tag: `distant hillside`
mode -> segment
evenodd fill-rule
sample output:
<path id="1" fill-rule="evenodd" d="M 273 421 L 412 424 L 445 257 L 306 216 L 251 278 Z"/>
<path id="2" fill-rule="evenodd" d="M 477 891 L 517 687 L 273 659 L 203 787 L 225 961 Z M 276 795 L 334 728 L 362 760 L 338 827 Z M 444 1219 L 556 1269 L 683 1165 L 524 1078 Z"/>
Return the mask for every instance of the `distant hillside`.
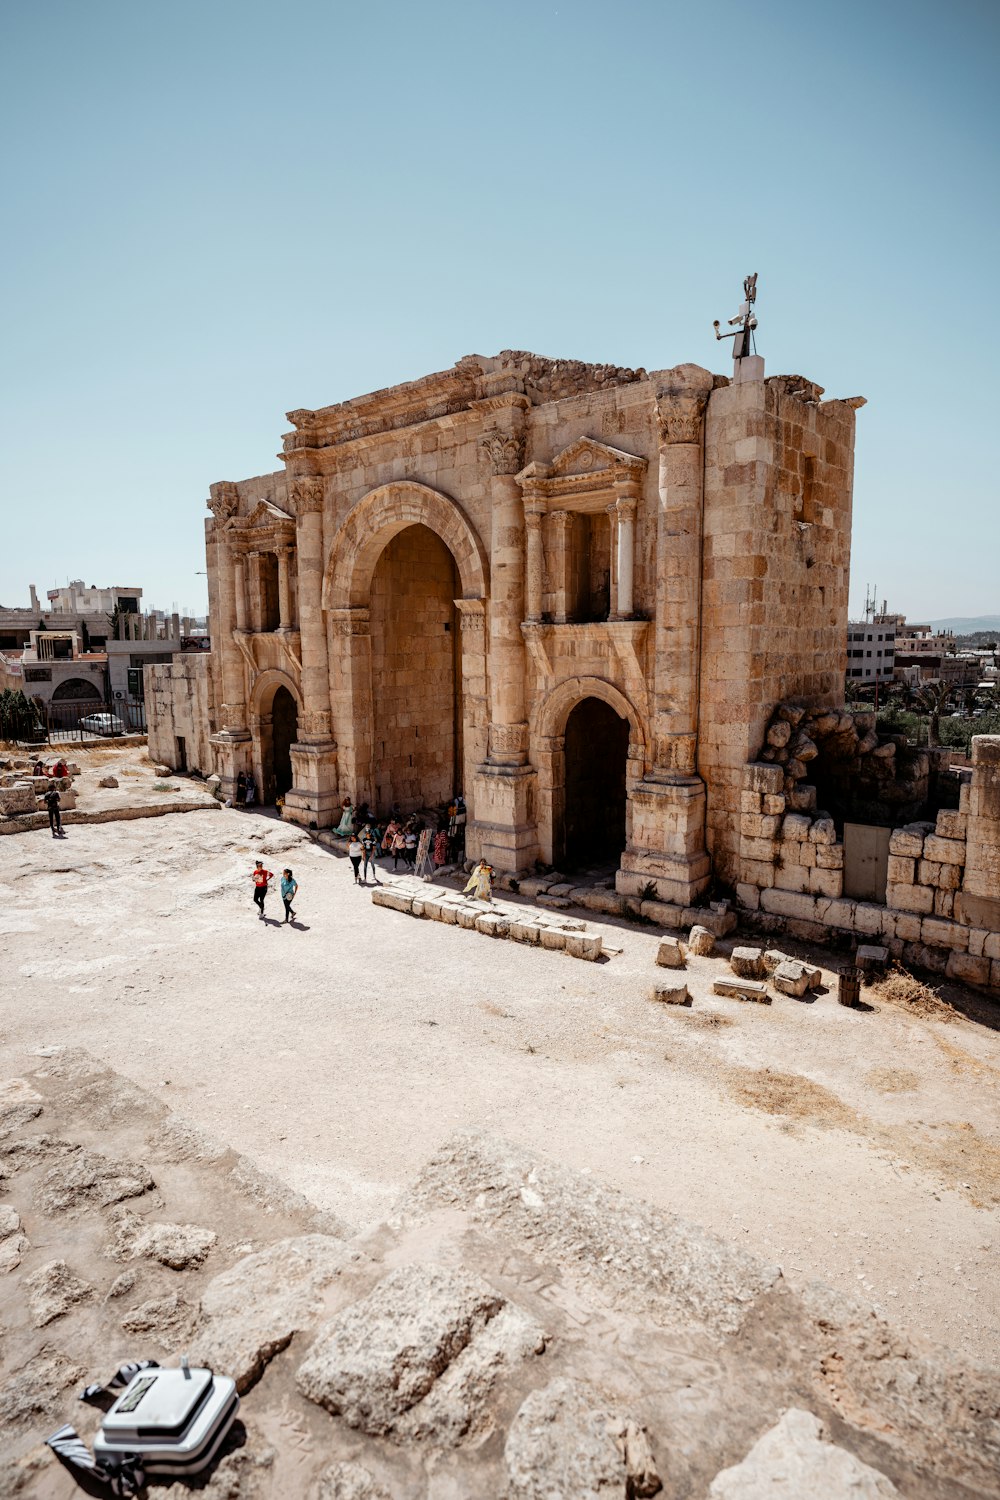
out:
<path id="1" fill-rule="evenodd" d="M 956 617 L 927 621 L 933 630 L 951 630 L 958 634 L 969 634 L 977 632 L 1000 632 L 1000 613 L 978 617 Z"/>

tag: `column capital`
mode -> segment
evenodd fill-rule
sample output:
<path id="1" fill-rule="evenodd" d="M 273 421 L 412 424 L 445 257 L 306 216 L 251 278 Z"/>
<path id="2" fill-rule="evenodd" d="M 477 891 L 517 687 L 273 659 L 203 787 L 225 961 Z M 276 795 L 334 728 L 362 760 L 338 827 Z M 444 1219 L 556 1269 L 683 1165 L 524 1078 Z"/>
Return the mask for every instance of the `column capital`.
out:
<path id="1" fill-rule="evenodd" d="M 701 441 L 704 415 L 708 400 L 708 391 L 673 395 L 662 395 L 657 400 L 659 430 L 661 443 L 666 445 L 681 444 L 696 444 Z"/>
<path id="2" fill-rule="evenodd" d="M 529 495 L 524 497 L 524 510 L 526 523 L 533 528 L 539 528 L 542 518 L 548 510 L 545 500 L 535 496 Z"/>
<path id="3" fill-rule="evenodd" d="M 623 494 L 616 499 L 614 509 L 619 519 L 626 520 L 634 519 L 637 511 L 638 503 L 637 497 Z"/>
<path id="4" fill-rule="evenodd" d="M 324 499 L 325 481 L 322 476 L 296 476 L 291 479 L 289 492 L 290 508 L 297 517 L 322 512 Z"/>
<path id="5" fill-rule="evenodd" d="M 496 476 L 514 476 L 524 467 L 525 440 L 523 435 L 499 429 L 495 429 L 482 437 L 480 445 L 488 457 L 492 473 Z"/>
<path id="6" fill-rule="evenodd" d="M 238 510 L 239 500 L 237 484 L 230 482 L 219 482 L 211 485 L 209 497 L 206 501 L 206 505 L 211 511 L 217 522 L 223 523 L 234 518 Z"/>
<path id="7" fill-rule="evenodd" d="M 565 510 L 554 510 L 549 513 L 551 517 L 551 524 L 555 526 L 558 530 L 565 531 L 569 528 L 572 523 L 572 513 Z"/>

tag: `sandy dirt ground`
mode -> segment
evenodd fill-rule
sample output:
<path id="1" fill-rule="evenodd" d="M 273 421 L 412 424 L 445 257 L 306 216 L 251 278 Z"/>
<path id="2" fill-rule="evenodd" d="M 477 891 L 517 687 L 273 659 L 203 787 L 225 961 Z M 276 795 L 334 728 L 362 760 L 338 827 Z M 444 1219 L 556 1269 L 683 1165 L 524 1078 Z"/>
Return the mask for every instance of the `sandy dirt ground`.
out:
<path id="1" fill-rule="evenodd" d="M 996 1360 L 1000 1329 L 996 1206 L 1000 1193 L 1000 1033 L 981 1021 L 914 1016 L 882 1002 L 866 1013 L 843 1010 L 831 990 L 807 1004 L 780 996 L 770 1008 L 710 997 L 712 976 L 729 971 L 724 958 L 690 960 L 691 1010 L 649 1002 L 658 935 L 651 929 L 608 920 L 594 923 L 621 952 L 598 965 L 377 908 L 353 882 L 349 864 L 271 816 L 222 811 L 71 828 L 60 842 L 41 831 L 4 839 L 0 892 L 0 1077 L 24 1072 L 47 1046 L 80 1045 L 357 1228 L 376 1221 L 437 1146 L 461 1126 L 490 1130 L 696 1221 L 778 1263 L 795 1287 L 817 1278 L 866 1298 L 889 1318 L 978 1357 Z M 249 872 L 257 855 L 276 873 L 288 863 L 301 884 L 295 925 L 280 925 L 281 900 L 273 893 L 263 922 L 252 905 Z"/>

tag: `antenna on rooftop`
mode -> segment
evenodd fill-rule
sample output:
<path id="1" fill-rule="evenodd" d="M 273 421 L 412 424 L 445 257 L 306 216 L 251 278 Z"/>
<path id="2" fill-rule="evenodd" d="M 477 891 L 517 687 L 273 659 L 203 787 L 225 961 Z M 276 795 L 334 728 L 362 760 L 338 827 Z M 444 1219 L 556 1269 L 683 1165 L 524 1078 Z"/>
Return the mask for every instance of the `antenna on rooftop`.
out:
<path id="1" fill-rule="evenodd" d="M 757 272 L 744 278 L 744 299 L 736 315 L 728 320 L 728 325 L 736 331 L 729 333 L 720 332 L 720 320 L 715 320 L 713 324 L 717 340 L 728 338 L 734 339 L 733 351 L 734 367 L 733 382 L 738 383 L 750 380 L 762 380 L 764 375 L 764 359 L 756 353 L 754 334 L 758 324 L 753 308 L 756 298 Z"/>
<path id="2" fill-rule="evenodd" d="M 872 619 L 877 611 L 877 585 L 866 585 L 865 616 L 866 620 Z"/>

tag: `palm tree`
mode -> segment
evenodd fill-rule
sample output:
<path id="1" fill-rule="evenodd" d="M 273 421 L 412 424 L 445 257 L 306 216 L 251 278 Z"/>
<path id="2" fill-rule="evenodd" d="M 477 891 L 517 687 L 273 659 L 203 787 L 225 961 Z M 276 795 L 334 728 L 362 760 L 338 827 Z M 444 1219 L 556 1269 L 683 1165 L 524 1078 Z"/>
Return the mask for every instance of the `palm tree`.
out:
<path id="1" fill-rule="evenodd" d="M 928 732 L 928 746 L 933 747 L 940 747 L 940 717 L 947 705 L 950 691 L 949 684 L 943 681 L 923 683 L 916 693 L 916 702 L 921 710 L 929 715 Z"/>

